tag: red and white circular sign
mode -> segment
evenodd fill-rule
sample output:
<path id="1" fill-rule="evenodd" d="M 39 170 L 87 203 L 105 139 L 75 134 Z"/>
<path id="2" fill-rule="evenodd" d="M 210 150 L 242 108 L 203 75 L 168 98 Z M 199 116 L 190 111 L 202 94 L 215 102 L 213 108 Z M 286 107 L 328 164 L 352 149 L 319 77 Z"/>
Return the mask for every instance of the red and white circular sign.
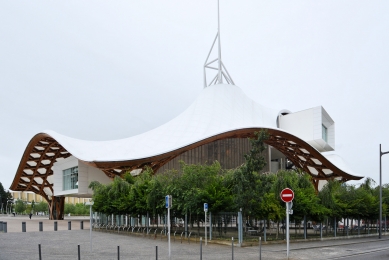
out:
<path id="1" fill-rule="evenodd" d="M 287 203 L 287 202 L 291 202 L 294 198 L 294 193 L 291 189 L 287 188 L 286 188 L 282 190 L 280 194 L 281 200 Z"/>

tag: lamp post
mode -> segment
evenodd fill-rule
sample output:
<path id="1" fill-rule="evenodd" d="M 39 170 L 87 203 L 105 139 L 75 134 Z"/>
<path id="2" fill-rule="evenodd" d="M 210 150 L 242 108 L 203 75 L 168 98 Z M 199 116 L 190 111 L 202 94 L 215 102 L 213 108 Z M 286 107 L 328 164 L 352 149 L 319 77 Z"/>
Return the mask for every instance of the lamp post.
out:
<path id="1" fill-rule="evenodd" d="M 92 207 L 94 203 L 93 201 L 88 201 L 90 202 L 86 202 L 85 205 L 90 205 L 90 252 L 92 252 L 92 225 L 93 221 L 92 212 Z"/>
<path id="2" fill-rule="evenodd" d="M 379 212 L 380 218 L 379 223 L 379 239 L 383 238 L 382 237 L 382 227 L 381 229 L 382 221 L 382 156 L 389 153 L 389 151 L 385 152 L 382 152 L 381 147 L 381 143 L 380 146 L 380 165 L 380 207 Z"/>

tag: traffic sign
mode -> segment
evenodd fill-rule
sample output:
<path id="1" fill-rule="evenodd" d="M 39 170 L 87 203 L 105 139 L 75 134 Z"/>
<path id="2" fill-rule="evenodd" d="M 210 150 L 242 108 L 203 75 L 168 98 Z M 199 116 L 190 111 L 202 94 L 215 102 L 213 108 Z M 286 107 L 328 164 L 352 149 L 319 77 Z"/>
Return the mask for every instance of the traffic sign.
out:
<path id="1" fill-rule="evenodd" d="M 204 203 L 204 211 L 207 212 L 208 210 L 208 203 Z"/>
<path id="2" fill-rule="evenodd" d="M 168 208 L 172 208 L 172 196 L 170 195 L 166 195 L 165 198 L 165 207 Z"/>
<path id="3" fill-rule="evenodd" d="M 287 188 L 286 188 L 282 190 L 280 194 L 281 200 L 287 203 L 287 202 L 291 202 L 294 198 L 294 193 L 291 189 Z"/>

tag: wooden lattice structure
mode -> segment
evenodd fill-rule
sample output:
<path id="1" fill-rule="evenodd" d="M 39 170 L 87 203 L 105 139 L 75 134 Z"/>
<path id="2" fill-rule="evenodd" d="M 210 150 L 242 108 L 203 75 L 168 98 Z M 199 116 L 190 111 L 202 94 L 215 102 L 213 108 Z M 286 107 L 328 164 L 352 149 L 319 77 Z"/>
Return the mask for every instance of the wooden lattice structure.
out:
<path id="1" fill-rule="evenodd" d="M 50 219 L 63 219 L 64 197 L 54 197 L 53 180 L 53 175 L 52 167 L 55 162 L 71 156 L 70 152 L 48 134 L 41 133 L 34 136 L 27 146 L 10 189 L 16 191 L 31 191 L 40 195 L 46 199 L 49 205 L 50 211 Z M 271 129 L 267 129 L 270 138 L 265 142 L 272 146 L 284 154 L 296 167 L 300 168 L 311 175 L 316 189 L 318 189 L 318 180 L 327 180 L 336 178 L 344 181 L 361 179 L 361 177 L 354 176 L 347 173 L 338 168 L 325 158 L 320 152 L 304 141 L 292 135 L 279 130 Z M 99 162 L 92 161 L 84 163 L 102 170 L 110 178 L 123 175 L 126 171 L 130 171 L 136 169 L 142 169 L 147 166 L 152 168 L 155 172 L 166 163 L 181 154 L 202 145 L 226 138 L 244 138 L 253 137 L 255 132 L 261 130 L 261 128 L 251 128 L 232 131 L 217 135 L 164 154 L 151 157 L 134 160 L 123 161 Z"/>

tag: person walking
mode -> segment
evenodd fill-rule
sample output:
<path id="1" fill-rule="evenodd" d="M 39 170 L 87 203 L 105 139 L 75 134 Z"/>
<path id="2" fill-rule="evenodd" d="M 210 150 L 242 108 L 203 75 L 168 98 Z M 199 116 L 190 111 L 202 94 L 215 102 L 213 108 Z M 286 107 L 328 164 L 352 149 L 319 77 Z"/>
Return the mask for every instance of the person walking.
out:
<path id="1" fill-rule="evenodd" d="M 31 220 L 32 214 L 32 213 L 30 212 L 29 217 Z"/>

